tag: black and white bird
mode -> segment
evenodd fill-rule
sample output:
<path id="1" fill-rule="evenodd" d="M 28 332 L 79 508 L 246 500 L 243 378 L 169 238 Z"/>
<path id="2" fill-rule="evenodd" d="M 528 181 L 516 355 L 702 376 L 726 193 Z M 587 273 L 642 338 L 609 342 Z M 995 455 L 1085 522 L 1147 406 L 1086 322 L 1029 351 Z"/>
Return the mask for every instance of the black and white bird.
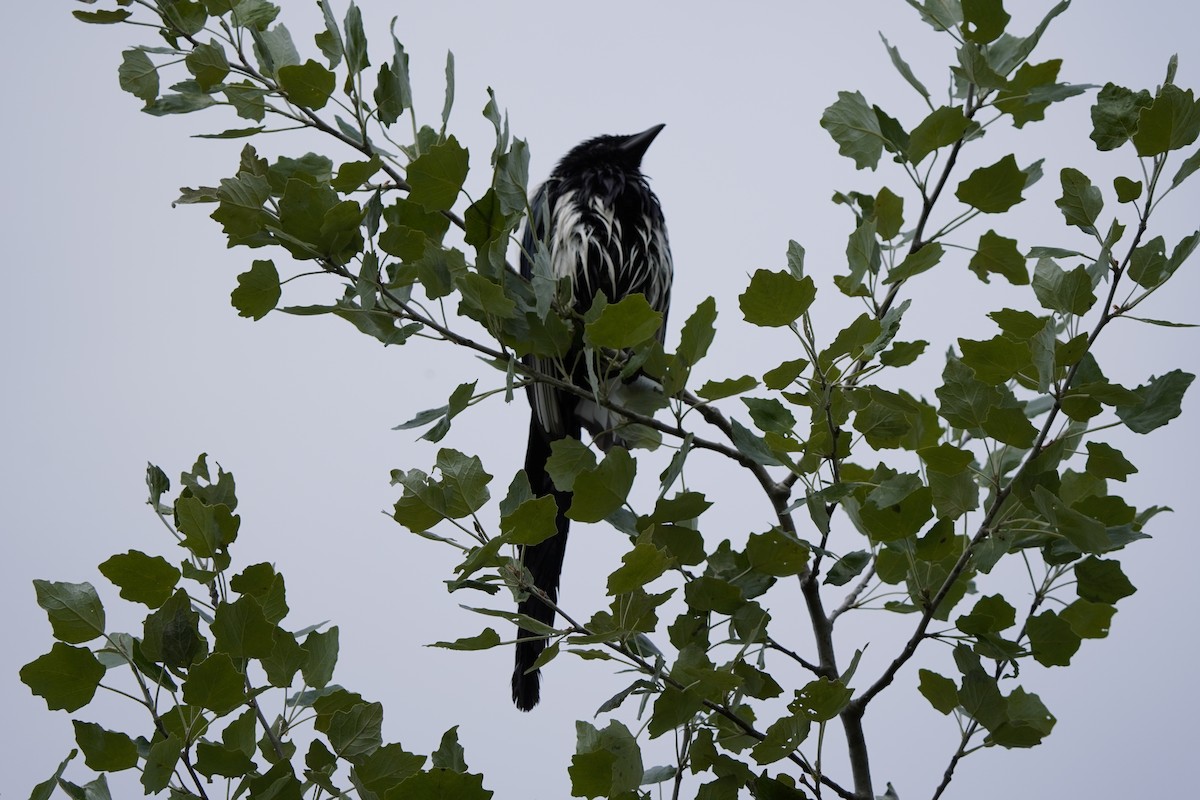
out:
<path id="1" fill-rule="evenodd" d="M 601 292 L 612 303 L 639 292 L 665 318 L 669 304 L 673 269 L 662 209 L 640 168 L 643 156 L 664 125 L 658 125 L 635 135 L 601 136 L 581 143 L 566 154 L 536 193 L 522 241 L 521 272 L 527 278 L 533 278 L 537 253 L 547 254 L 550 277 L 570 279 L 570 302 L 576 312 L 586 312 Z M 585 428 L 604 449 L 614 441 L 615 416 L 591 401 L 542 383 L 528 388 L 532 410 L 525 467 L 534 494 L 555 496 L 557 507 L 557 533 L 540 544 L 523 547 L 521 556 L 537 587 L 552 603 L 556 602 L 568 533 L 571 493 L 557 490 L 545 469 L 554 440 L 579 436 Z M 522 628 L 516 648 L 516 662 L 512 680 L 513 701 L 520 710 L 528 711 L 538 704 L 540 675 L 530 668 L 546 646 L 546 640 Z M 538 370 L 587 388 L 589 384 L 581 346 L 576 346 L 561 362 L 535 357 L 528 362 Z M 534 592 L 518 606 L 519 612 L 550 626 L 555 611 Z"/>

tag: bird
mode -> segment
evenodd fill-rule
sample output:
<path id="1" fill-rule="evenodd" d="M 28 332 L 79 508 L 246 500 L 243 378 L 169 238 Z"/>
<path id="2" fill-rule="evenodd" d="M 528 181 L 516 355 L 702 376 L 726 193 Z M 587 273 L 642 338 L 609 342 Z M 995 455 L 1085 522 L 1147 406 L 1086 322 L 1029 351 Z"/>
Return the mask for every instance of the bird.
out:
<path id="1" fill-rule="evenodd" d="M 635 135 L 600 135 L 575 146 L 560 161 L 532 198 L 521 245 L 520 274 L 532 280 L 539 252 L 547 259 L 550 277 L 570 279 L 569 305 L 579 314 L 587 311 L 601 292 L 610 304 L 640 292 L 652 309 L 664 314 L 658 337 L 662 341 L 673 276 L 673 265 L 662 208 L 641 169 L 643 156 L 665 125 L 659 124 Z M 597 404 L 547 384 L 533 382 L 527 388 L 531 411 L 525 471 L 535 496 L 554 496 L 557 508 L 555 534 L 537 545 L 521 546 L 519 556 L 532 577 L 533 585 L 552 603 L 556 603 L 568 535 L 571 492 L 558 490 L 545 469 L 554 441 L 567 437 L 579 438 L 585 428 L 604 451 L 621 439 L 611 431 L 620 419 Z M 519 628 L 511 693 L 517 709 L 531 711 L 540 700 L 540 671 L 531 668 L 546 646 L 546 639 L 533 632 Z M 588 390 L 589 386 L 582 345 L 576 343 L 560 361 L 529 356 L 524 363 Z M 556 612 L 534 591 L 518 604 L 518 612 L 546 625 L 552 625 Z"/>

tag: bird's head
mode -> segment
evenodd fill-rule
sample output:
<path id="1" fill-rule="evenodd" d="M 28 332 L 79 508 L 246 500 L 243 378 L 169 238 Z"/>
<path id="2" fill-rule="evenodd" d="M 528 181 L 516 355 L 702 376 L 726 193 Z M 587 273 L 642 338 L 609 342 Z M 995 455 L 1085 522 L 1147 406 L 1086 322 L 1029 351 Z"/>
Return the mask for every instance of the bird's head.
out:
<path id="1" fill-rule="evenodd" d="M 576 174 L 596 170 L 610 170 L 614 168 L 629 172 L 639 172 L 642 158 L 652 142 L 666 125 L 659 124 L 640 133 L 629 135 L 602 135 L 586 141 L 576 146 L 564 156 L 555 170 L 555 174 L 560 176 Z"/>

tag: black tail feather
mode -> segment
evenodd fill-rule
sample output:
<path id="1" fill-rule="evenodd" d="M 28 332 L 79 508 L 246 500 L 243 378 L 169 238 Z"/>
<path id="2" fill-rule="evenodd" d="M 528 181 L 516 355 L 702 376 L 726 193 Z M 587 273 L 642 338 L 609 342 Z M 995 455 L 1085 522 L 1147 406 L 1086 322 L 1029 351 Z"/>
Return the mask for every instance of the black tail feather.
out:
<path id="1" fill-rule="evenodd" d="M 521 547 L 522 560 L 532 575 L 535 586 L 552 602 L 557 602 L 559 583 L 567 542 L 569 523 L 566 513 L 571 503 L 571 494 L 555 488 L 546 470 L 546 462 L 551 453 L 551 437 L 542 428 L 535 413 L 531 420 L 525 468 L 533 493 L 537 496 L 554 495 L 558 510 L 556 535 L 536 545 Z M 522 711 L 530 711 L 540 700 L 540 671 L 528 671 L 546 647 L 546 640 L 525 629 L 518 629 L 518 637 L 529 641 L 517 642 L 515 664 L 512 680 L 512 694 L 515 705 Z M 547 625 L 552 625 L 555 617 L 554 610 L 535 594 L 531 595 L 517 606 L 519 612 Z M 579 436 L 577 430 L 570 435 Z"/>

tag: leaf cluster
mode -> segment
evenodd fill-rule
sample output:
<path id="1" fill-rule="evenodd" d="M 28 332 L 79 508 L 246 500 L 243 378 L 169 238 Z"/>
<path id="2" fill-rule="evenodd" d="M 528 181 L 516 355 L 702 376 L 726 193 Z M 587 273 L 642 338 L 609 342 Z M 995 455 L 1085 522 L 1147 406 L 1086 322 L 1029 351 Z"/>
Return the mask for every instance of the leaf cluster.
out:
<path id="1" fill-rule="evenodd" d="M 833 194 L 853 215 L 836 290 L 862 300 L 864 311 L 835 332 L 817 329 L 809 312 L 823 287 L 806 272 L 804 247 L 790 241 L 780 269 L 757 269 L 736 301 L 743 321 L 778 335 L 781 362 L 760 374 L 696 376 L 716 339 L 717 299 L 708 297 L 686 317 L 674 352 L 662 346 L 664 318 L 639 295 L 573 306 L 569 281 L 551 274 L 547 241 L 533 241 L 528 279 L 506 262 L 517 229 L 529 216 L 527 143 L 513 137 L 490 89 L 483 114 L 496 133 L 487 191 L 470 198 L 463 188 L 473 160 L 448 128 L 455 97 L 453 55 L 447 57 L 445 102 L 434 125 L 418 124 L 406 49 L 392 34 L 389 59 L 373 69 L 359 11 L 352 3 L 340 22 L 325 1 L 317 57 L 303 59 L 273 5 L 262 0 L 148 2 L 164 44 L 126 50 L 119 80 L 155 116 L 224 106 L 256 125 L 213 134 L 221 139 L 275 133 L 268 121 L 322 132 L 352 154 L 346 161 L 312 153 L 266 159 L 247 144 L 232 177 L 184 193 L 179 202 L 209 204 L 231 247 L 282 248 L 282 264 L 255 258 L 231 295 L 238 313 L 257 320 L 272 312 L 342 318 L 385 346 L 428 337 L 478 355 L 503 378 L 461 383 L 445 402 L 398 425 L 441 443 L 460 413 L 526 385 L 548 386 L 608 409 L 614 422 L 596 442 L 570 437 L 554 442 L 547 469 L 576 523 L 607 523 L 628 537 L 629 549 L 609 572 L 605 604 L 588 615 L 557 607 L 556 628 L 512 611 L 506 599 L 536 593 L 519 550 L 556 534 L 554 498 L 535 496 L 523 471 L 507 482 L 491 525 L 492 476 L 478 456 L 443 446 L 431 469 L 394 469 L 396 522 L 462 554 L 447 587 L 506 601 L 470 610 L 548 638 L 539 668 L 566 654 L 630 670 L 631 681 L 597 711 L 634 713 L 643 725 L 580 723 L 569 773 L 575 797 L 647 797 L 656 785 L 694 775 L 703 798 L 734 798 L 743 787 L 762 797 L 874 797 L 862 718 L 929 639 L 948 644 L 943 664 L 913 677 L 935 711 L 955 717 L 962 736 L 938 795 L 963 756 L 980 748 L 1037 746 L 1056 724 L 1042 700 L 1019 685 L 1021 665 L 1068 666 L 1085 640 L 1106 637 L 1120 601 L 1134 592 L 1117 559 L 1163 508 L 1136 509 L 1114 491 L 1138 469 L 1102 432 L 1120 426 L 1144 435 L 1176 418 L 1192 376 L 1177 369 L 1128 388 L 1105 377 L 1100 336 L 1126 320 L 1178 326 L 1131 313 L 1171 279 L 1200 243 L 1200 230 L 1173 245 L 1149 233 L 1157 205 L 1199 168 L 1200 111 L 1192 92 L 1176 86 L 1174 60 L 1155 91 L 1102 86 L 1092 107 L 1093 143 L 1141 170 L 1104 188 L 1072 166 L 1058 171 L 1064 246 L 1022 245 L 1002 221 L 1043 175 L 1043 161 L 1021 165 L 1014 154 L 967 169 L 979 139 L 1044 120 L 1049 107 L 1099 87 L 1059 82 L 1061 59 L 1031 60 L 1046 29 L 1070 4 L 1057 3 L 1028 35 L 1013 34 L 1001 0 L 907 0 L 925 22 L 955 43 L 946 96 L 936 98 L 888 40 L 882 41 L 895 68 L 925 107 L 895 117 L 857 92 L 839 92 L 820 123 L 859 170 L 886 170 L 901 183 Z M 38 584 L 58 642 L 21 677 L 54 708 L 79 709 L 90 701 L 110 662 L 130 667 L 156 730 L 139 740 L 79 723 L 77 737 L 90 766 L 139 764 L 242 779 L 253 794 L 274 781 L 334 794 L 342 776 L 363 796 L 485 795 L 449 732 L 432 766 L 380 738 L 381 707 L 330 684 L 337 630 L 288 633 L 282 579 L 266 564 L 227 577 L 239 525 L 231 476 L 200 461 L 169 508 L 165 475 L 151 468 L 152 502 L 189 554 L 181 566 L 131 551 L 101 567 L 126 599 L 152 609 L 141 637 L 105 633 L 103 608 L 90 585 Z M 910 286 L 932 286 L 932 272 L 966 266 L 986 284 L 994 274 L 1023 289 L 1029 306 L 989 312 L 991 338 L 956 340 L 934 386 L 887 389 L 881 376 L 925 358 L 929 342 L 902 338 Z M 704 514 L 729 498 L 697 489 L 686 466 L 697 454 L 732 464 L 757 483 L 771 522 L 748 531 L 718 530 Z M 838 619 L 859 609 L 886 610 L 906 642 L 875 675 L 858 668 L 865 642 L 847 643 Z M 340 295 L 321 305 L 282 305 L 286 283 L 312 273 L 336 278 Z M 1028 608 L 985 588 L 1002 559 L 1021 564 L 1030 579 Z M 837 720 L 847 733 L 850 782 L 822 770 L 825 727 Z M 797 644 L 773 622 L 774 604 L 794 602 L 797 585 L 814 637 Z M 291 769 L 287 735 L 302 712 L 316 721 L 302 776 Z M 661 447 L 671 454 L 651 503 L 630 500 L 635 484 L 655 485 L 640 452 Z M 295 686 L 283 717 L 269 725 L 253 705 L 258 691 Z M 512 643 L 492 626 L 440 647 L 480 651 Z M 642 745 L 671 733 L 674 764 L 646 767 Z M 87 23 L 130 22 L 132 11 L 119 2 L 117 10 L 76 12 Z M 162 91 L 162 75 L 183 68 L 188 75 Z M 204 793 L 194 775 L 174 789 Z M 803 677 L 784 686 L 784 663 Z M 987 230 L 966 232 L 984 214 Z M 102 638 L 98 651 L 74 646 Z"/>
<path id="2" fill-rule="evenodd" d="M 353 789 L 362 799 L 450 794 L 457 797 L 488 798 L 481 776 L 469 772 L 452 728 L 430 759 L 382 740 L 383 707 L 333 682 L 339 647 L 338 627 L 323 624 L 296 629 L 284 623 L 289 613 L 284 578 L 268 563 L 251 564 L 234 573 L 231 552 L 239 522 L 234 476 L 218 467 L 214 475 L 202 454 L 190 472 L 181 474 L 179 495 L 166 504 L 171 482 L 159 467 L 148 465 L 149 502 L 184 553 L 178 561 L 134 550 L 114 555 L 98 568 L 125 601 L 145 607 L 141 628 L 129 633 L 110 630 L 100 592 L 90 583 L 34 582 L 39 604 L 47 613 L 56 640 L 49 652 L 21 668 L 21 680 L 52 709 L 74 713 L 89 705 L 100 688 L 124 697 L 145 711 L 145 729 L 134 733 L 111 730 L 88 720 L 73 719 L 77 747 L 33 796 L 48 798 L 57 787 L 73 798 L 108 798 L 107 774 L 137 769 L 145 793 L 197 798 L 211 797 L 214 781 L 227 781 L 229 797 L 299 796 L 316 791 L 338 796 Z M 68 764 L 79 753 L 96 778 L 82 787 L 64 777 Z M 282 707 L 283 711 L 271 721 L 262 708 Z"/>

